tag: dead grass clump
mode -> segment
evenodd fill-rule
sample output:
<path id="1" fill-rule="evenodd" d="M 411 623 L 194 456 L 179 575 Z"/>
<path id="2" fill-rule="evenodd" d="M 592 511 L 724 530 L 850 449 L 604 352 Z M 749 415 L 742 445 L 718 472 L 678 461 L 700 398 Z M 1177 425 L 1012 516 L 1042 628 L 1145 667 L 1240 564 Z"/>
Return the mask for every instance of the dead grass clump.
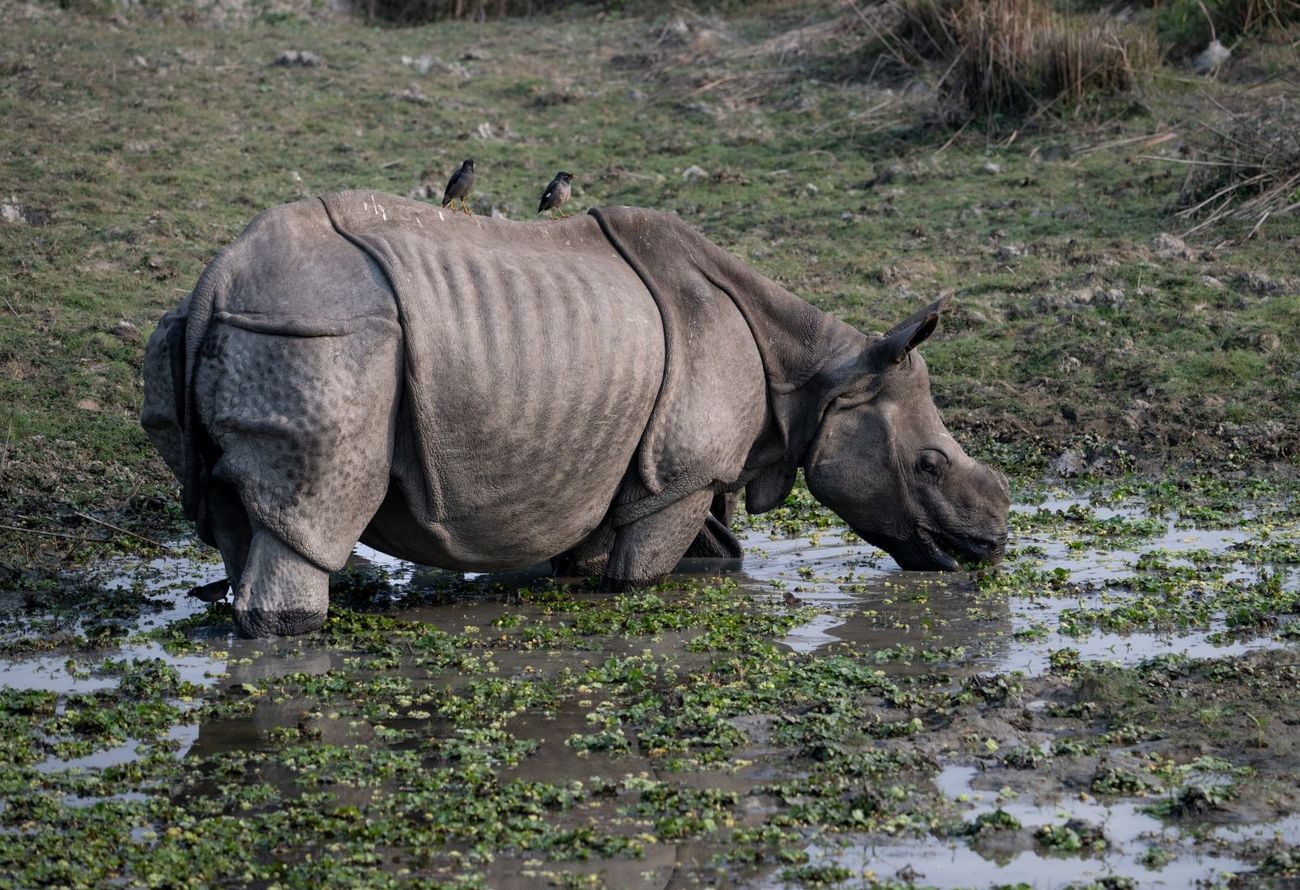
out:
<path id="1" fill-rule="evenodd" d="M 1223 127 L 1203 126 L 1200 144 L 1186 162 L 1190 167 L 1181 192 L 1182 218 L 1199 221 L 1187 234 L 1231 221 L 1251 224 L 1250 237 L 1271 217 L 1293 214 L 1300 210 L 1300 110 L 1285 97 L 1279 96 L 1231 117 Z"/>
<path id="2" fill-rule="evenodd" d="M 468 19 L 482 22 L 490 18 L 503 18 L 509 16 L 524 16 L 547 12 L 569 5 L 572 0 L 353 0 L 354 7 L 370 20 L 377 19 L 403 25 L 413 25 L 448 19 Z"/>
<path id="3" fill-rule="evenodd" d="M 901 13 L 891 34 L 879 36 L 888 50 L 905 61 L 935 60 L 944 67 L 940 89 L 966 113 L 977 115 L 1021 114 L 1072 108 L 1098 97 L 1122 94 L 1135 88 L 1145 74 L 1159 63 L 1154 35 L 1148 30 L 1121 24 L 1107 16 L 1070 16 L 1059 13 L 1048 0 L 890 0 Z"/>

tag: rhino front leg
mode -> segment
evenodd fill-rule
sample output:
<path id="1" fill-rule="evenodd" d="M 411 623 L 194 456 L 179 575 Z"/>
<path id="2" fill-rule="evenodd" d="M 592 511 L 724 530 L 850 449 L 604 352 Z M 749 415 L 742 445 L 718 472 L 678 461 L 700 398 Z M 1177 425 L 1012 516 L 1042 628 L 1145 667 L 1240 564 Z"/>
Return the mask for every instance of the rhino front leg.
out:
<path id="1" fill-rule="evenodd" d="M 254 638 L 308 633 L 319 629 L 324 623 L 328 609 L 328 573 L 307 560 L 266 529 L 254 526 L 246 562 L 235 586 L 234 620 L 240 635 Z"/>
<path id="2" fill-rule="evenodd" d="M 601 584 L 601 590 L 615 592 L 655 584 L 671 571 L 686 552 L 709 512 L 714 493 L 708 489 L 691 494 L 655 513 L 635 521 L 619 529 Z"/>

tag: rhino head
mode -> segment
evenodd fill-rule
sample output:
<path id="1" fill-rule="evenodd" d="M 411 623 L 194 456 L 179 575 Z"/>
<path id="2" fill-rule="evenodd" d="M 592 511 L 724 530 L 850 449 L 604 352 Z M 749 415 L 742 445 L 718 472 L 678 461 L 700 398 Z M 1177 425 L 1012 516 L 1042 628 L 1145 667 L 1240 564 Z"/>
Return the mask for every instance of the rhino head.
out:
<path id="1" fill-rule="evenodd" d="M 927 366 L 915 348 L 933 332 L 950 297 L 945 296 L 867 345 L 866 349 L 830 372 L 834 378 L 819 428 L 804 461 L 805 479 L 813 495 L 843 518 L 860 537 L 887 552 L 905 570 L 955 570 L 961 561 L 996 561 L 1002 556 L 1007 538 L 1009 491 L 1004 475 L 970 458 L 946 429 L 931 398 Z"/>

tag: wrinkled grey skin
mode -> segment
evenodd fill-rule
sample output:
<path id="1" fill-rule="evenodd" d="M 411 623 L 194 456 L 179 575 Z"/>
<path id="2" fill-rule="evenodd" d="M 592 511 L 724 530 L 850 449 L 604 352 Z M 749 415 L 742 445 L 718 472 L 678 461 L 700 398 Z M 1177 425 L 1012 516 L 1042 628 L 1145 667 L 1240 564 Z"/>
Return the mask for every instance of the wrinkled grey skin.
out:
<path id="1" fill-rule="evenodd" d="M 704 327 L 684 340 L 703 350 L 687 377 L 669 373 L 664 324 L 670 324 L 637 274 L 612 250 L 591 216 L 537 225 L 439 214 L 437 208 L 385 196 L 343 192 L 334 206 L 312 199 L 262 213 L 208 268 L 191 296 L 163 319 L 146 348 L 144 426 L 181 483 L 186 508 L 204 540 L 220 549 L 233 590 L 236 626 L 247 637 L 298 634 L 320 628 L 328 608 L 328 572 L 340 569 L 358 539 L 403 559 L 460 570 L 508 570 L 551 558 L 559 571 L 601 572 L 607 591 L 654 583 L 685 554 L 739 556 L 739 547 L 727 528 L 739 488 L 753 513 L 781 504 L 800 467 L 814 495 L 907 569 L 947 570 L 964 560 L 997 560 L 1005 546 L 1009 500 L 1004 477 L 969 458 L 946 431 L 930 398 L 927 368 L 914 348 L 933 332 L 947 299 L 924 308 L 883 337 L 868 337 L 808 306 L 674 221 L 664 222 L 698 258 L 769 291 L 769 305 L 726 291 Z M 440 261 L 424 263 L 423 278 L 398 275 L 382 250 L 369 248 L 336 207 L 371 207 L 386 223 L 431 228 Z M 663 387 L 702 377 L 686 412 L 656 426 L 653 418 L 677 405 Z M 795 385 L 778 378 L 776 355 L 794 368 L 810 347 L 818 353 L 815 372 Z M 803 320 L 801 338 L 781 328 L 792 312 Z M 417 279 L 427 301 L 401 291 Z M 808 347 L 810 317 L 821 341 Z M 670 484 L 655 482 L 666 465 Z"/>

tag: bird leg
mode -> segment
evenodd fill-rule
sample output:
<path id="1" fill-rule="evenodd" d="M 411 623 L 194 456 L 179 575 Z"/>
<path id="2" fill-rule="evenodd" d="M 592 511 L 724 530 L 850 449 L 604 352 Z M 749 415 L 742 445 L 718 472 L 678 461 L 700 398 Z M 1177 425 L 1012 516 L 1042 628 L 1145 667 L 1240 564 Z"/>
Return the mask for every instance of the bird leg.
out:
<path id="1" fill-rule="evenodd" d="M 472 211 L 469 207 L 465 199 L 461 198 L 461 203 L 465 213 L 472 216 L 474 215 Z"/>

